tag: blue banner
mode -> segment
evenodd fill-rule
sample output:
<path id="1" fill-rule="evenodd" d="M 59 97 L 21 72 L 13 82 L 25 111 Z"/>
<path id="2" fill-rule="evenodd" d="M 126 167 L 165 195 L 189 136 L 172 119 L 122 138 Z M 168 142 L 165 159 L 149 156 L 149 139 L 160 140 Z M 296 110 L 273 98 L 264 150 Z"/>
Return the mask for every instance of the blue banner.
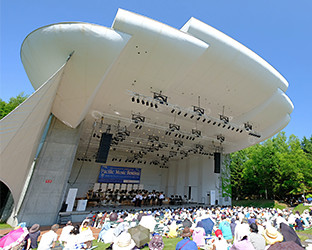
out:
<path id="1" fill-rule="evenodd" d="M 99 176 L 98 181 L 100 183 L 116 183 L 135 184 L 139 184 L 140 182 L 141 169 L 137 168 L 118 167 L 116 166 L 104 166 L 102 165 L 101 167 Z"/>

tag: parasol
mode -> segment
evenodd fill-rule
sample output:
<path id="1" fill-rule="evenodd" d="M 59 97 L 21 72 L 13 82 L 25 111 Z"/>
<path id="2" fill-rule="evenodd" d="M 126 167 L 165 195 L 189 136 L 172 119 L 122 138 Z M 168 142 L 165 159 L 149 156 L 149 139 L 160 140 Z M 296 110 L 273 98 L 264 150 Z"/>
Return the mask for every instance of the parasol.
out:
<path id="1" fill-rule="evenodd" d="M 137 247 L 140 247 L 144 245 L 149 242 L 150 238 L 150 230 L 140 225 L 137 226 L 129 229 L 128 228 L 128 232 L 129 232 Z"/>
<path id="2" fill-rule="evenodd" d="M 287 241 L 285 242 L 277 242 L 269 247 L 268 250 L 301 250 L 305 248 L 301 247 L 293 241 Z"/>
<path id="3" fill-rule="evenodd" d="M 24 240 L 28 233 L 28 231 L 26 227 L 23 227 L 19 228 L 10 232 L 6 235 L 0 239 L 0 248 L 4 250 L 7 250 L 12 248 L 18 245 Z"/>

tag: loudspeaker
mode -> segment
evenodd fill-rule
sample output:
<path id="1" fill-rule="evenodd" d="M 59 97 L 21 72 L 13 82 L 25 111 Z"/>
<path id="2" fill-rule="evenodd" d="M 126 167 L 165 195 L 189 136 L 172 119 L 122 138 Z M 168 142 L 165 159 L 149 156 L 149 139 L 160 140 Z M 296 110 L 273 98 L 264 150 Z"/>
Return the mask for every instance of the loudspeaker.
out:
<path id="1" fill-rule="evenodd" d="M 102 163 L 106 163 L 109 151 L 112 138 L 112 134 L 104 133 L 102 133 L 102 134 L 98 150 L 97 156 L 95 162 Z"/>
<path id="2" fill-rule="evenodd" d="M 221 154 L 219 153 L 214 153 L 214 173 L 220 173 L 221 165 Z"/>

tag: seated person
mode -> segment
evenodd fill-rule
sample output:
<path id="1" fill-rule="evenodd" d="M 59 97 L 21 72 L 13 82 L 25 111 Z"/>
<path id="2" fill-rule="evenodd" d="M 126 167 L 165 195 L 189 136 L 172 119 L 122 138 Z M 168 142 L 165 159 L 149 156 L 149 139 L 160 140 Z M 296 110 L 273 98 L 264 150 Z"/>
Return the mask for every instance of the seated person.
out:
<path id="1" fill-rule="evenodd" d="M 51 228 L 52 229 L 48 232 L 42 235 L 38 248 L 38 250 L 47 250 L 55 247 L 56 239 L 57 241 L 57 236 L 56 231 L 58 230 L 59 226 L 58 224 L 54 224 Z"/>
<path id="2" fill-rule="evenodd" d="M 176 248 L 176 250 L 182 250 L 180 249 L 187 250 L 196 250 L 198 249 L 196 243 L 190 239 L 191 235 L 192 235 L 189 228 L 187 227 L 185 227 L 181 235 L 181 236 L 183 239 L 177 243 Z"/>

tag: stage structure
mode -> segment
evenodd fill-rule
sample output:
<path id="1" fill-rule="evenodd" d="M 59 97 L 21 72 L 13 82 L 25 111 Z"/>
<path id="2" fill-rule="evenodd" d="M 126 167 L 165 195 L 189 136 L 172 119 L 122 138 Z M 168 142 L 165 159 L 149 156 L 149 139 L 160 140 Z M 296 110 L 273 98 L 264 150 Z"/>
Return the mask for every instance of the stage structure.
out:
<path id="1" fill-rule="evenodd" d="M 111 28 L 87 23 L 72 22 L 54 24 L 39 28 L 28 35 L 21 46 L 21 58 L 28 77 L 36 91 L 21 105 L 1 121 L 1 162 L 0 166 L 1 180 L 11 191 L 15 205 L 9 223 L 20 221 L 50 225 L 56 221 L 60 209 L 70 189 L 75 191 L 76 197 L 84 197 L 99 179 L 100 170 L 108 166 L 124 168 L 119 171 L 138 176 L 129 179 L 132 185 L 143 185 L 144 189 L 164 191 L 166 195 L 187 195 L 192 201 L 207 204 L 231 204 L 230 197 L 224 197 L 221 187 L 222 164 L 225 155 L 258 143 L 274 135 L 289 123 L 293 105 L 285 93 L 289 85 L 279 72 L 252 51 L 223 33 L 192 17 L 180 30 L 151 19 L 120 9 L 117 14 Z M 139 169 L 128 172 L 127 168 Z M 119 185 L 129 184 L 120 181 Z"/>

